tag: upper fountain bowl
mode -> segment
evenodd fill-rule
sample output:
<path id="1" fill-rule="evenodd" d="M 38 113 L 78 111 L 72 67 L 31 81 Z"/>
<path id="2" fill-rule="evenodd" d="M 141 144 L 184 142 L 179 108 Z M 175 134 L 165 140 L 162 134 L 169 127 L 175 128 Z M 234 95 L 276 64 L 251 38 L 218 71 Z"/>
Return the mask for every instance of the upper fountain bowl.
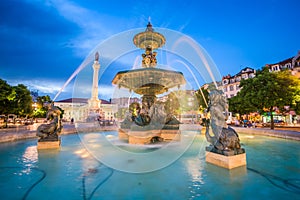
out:
<path id="1" fill-rule="evenodd" d="M 153 50 L 161 47 L 165 44 L 166 40 L 164 36 L 161 34 L 157 32 L 154 32 L 154 29 L 152 28 L 152 24 L 149 22 L 145 31 L 140 33 L 136 34 L 133 39 L 133 43 L 139 48 L 143 49 L 150 48 Z"/>

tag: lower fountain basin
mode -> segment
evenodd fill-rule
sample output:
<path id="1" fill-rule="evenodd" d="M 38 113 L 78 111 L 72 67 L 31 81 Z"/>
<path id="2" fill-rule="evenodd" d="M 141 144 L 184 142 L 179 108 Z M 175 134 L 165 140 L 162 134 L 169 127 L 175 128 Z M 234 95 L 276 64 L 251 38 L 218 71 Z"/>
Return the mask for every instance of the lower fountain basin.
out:
<path id="1" fill-rule="evenodd" d="M 299 141 L 288 140 L 270 137 L 239 134 L 243 145 L 247 153 L 247 167 L 240 167 L 230 170 L 215 166 L 205 162 L 205 148 L 208 144 L 204 136 L 198 132 L 193 142 L 181 157 L 171 164 L 162 169 L 151 172 L 138 174 L 123 172 L 106 166 L 93 157 L 86 149 L 80 138 L 86 138 L 92 143 L 99 144 L 90 137 L 96 133 L 86 133 L 69 135 L 62 135 L 62 142 L 59 150 L 37 151 L 37 139 L 33 139 L 1 144 L 0 149 L 0 193 L 2 199 L 115 199 L 225 199 L 283 199 L 287 197 L 291 199 L 298 199 L 300 194 L 300 174 Z M 112 143 L 125 151 L 131 151 L 137 154 L 147 154 L 169 144 L 142 145 L 131 145 L 118 140 L 118 131 L 108 131 L 97 133 L 105 135 Z M 187 137 L 194 131 L 181 131 L 181 138 Z M 127 164 L 133 165 L 138 161 L 127 158 Z M 114 156 L 109 152 L 103 151 L 99 153 Z M 165 159 L 166 155 L 160 155 L 157 159 Z M 181 142 L 173 144 L 175 149 Z"/>

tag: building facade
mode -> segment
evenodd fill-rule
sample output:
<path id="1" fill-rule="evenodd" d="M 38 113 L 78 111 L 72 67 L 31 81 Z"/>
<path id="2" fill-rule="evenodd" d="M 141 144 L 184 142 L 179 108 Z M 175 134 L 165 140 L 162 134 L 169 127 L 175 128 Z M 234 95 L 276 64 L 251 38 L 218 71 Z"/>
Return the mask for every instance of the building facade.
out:
<path id="1" fill-rule="evenodd" d="M 237 93 L 242 89 L 239 87 L 241 79 L 246 79 L 255 77 L 255 75 L 256 71 L 249 67 L 243 68 L 240 72 L 233 76 L 229 75 L 223 77 L 222 79 L 223 91 L 227 98 L 230 98 L 237 95 Z M 282 70 L 286 69 L 290 70 L 292 75 L 297 77 L 300 78 L 300 51 L 298 51 L 298 53 L 294 56 L 273 64 L 266 64 L 265 67 L 269 69 L 270 72 L 278 72 Z M 300 118 L 300 117 L 295 115 L 297 114 L 293 111 L 292 110 L 289 114 L 285 116 L 279 115 L 274 116 L 274 119 L 279 120 L 285 120 L 283 121 L 289 124 L 294 123 Z M 263 122 L 267 122 L 268 121 L 267 116 L 262 116 L 262 120 Z"/>
<path id="2" fill-rule="evenodd" d="M 85 122 L 88 118 L 90 113 L 89 100 L 90 99 L 84 98 L 68 98 L 70 99 L 66 99 L 54 102 L 54 105 L 59 107 L 63 110 L 64 110 L 63 120 L 67 121 L 71 121 L 72 117 L 75 121 Z M 111 120 L 115 118 L 115 114 L 117 111 L 117 105 L 105 100 L 100 100 L 101 102 L 99 106 L 99 115 L 101 119 L 106 120 Z"/>
<path id="3" fill-rule="evenodd" d="M 114 104 L 118 105 L 119 108 L 128 108 L 130 104 L 137 102 L 135 103 L 141 103 L 141 99 L 136 97 L 128 98 L 130 97 L 122 97 L 120 98 L 115 98 L 111 99 L 111 103 Z"/>
<path id="4" fill-rule="evenodd" d="M 243 69 L 238 73 L 232 76 L 230 75 L 224 76 L 222 79 L 222 83 L 224 95 L 228 98 L 230 98 L 237 95 L 241 88 L 239 86 L 242 79 L 245 79 L 252 78 L 255 76 L 256 70 L 253 69 L 249 67 L 247 67 Z"/>
<path id="5" fill-rule="evenodd" d="M 267 64 L 264 66 L 268 68 L 270 72 L 275 72 L 280 71 L 286 69 L 290 70 L 292 74 L 293 75 L 299 78 L 300 78 L 300 49 L 297 54 L 294 56 L 284 60 L 277 63 L 271 64 Z"/>

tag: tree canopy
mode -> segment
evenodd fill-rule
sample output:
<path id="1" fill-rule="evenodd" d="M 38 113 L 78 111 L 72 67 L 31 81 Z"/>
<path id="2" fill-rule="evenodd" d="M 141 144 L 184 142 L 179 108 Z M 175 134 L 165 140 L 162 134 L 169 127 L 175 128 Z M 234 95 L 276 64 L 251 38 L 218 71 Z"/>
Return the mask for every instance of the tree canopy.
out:
<path id="1" fill-rule="evenodd" d="M 21 116 L 25 116 L 32 113 L 32 98 L 30 94 L 30 92 L 25 85 L 21 84 L 20 84 L 16 86 L 11 86 L 5 81 L 1 79 L 0 80 L 0 114 L 15 114 Z"/>
<path id="2" fill-rule="evenodd" d="M 47 96 L 38 96 L 36 100 L 37 101 L 36 104 L 37 104 L 35 109 L 33 113 L 33 116 L 37 118 L 42 118 L 46 117 L 47 111 L 48 111 L 48 107 L 44 105 L 50 104 L 48 103 L 51 103 L 51 99 L 50 96 L 46 95 Z"/>
<path id="3" fill-rule="evenodd" d="M 209 93 L 207 89 L 203 89 L 205 88 L 203 87 L 201 88 L 195 93 L 198 101 L 199 103 L 199 110 L 200 112 L 204 112 L 204 110 L 208 107 L 208 103 L 209 99 L 208 100 Z"/>
<path id="4" fill-rule="evenodd" d="M 33 114 L 33 105 L 32 107 L 33 102 L 32 97 L 30 92 L 25 85 L 21 84 L 16 85 L 18 86 L 13 86 L 9 85 L 5 80 L 0 79 L 0 114 L 15 114 L 22 117 L 28 116 L 41 117 L 46 117 L 47 107 L 44 106 L 45 103 L 50 103 L 51 101 L 50 97 L 48 95 L 46 96 L 39 96 L 37 99 L 37 106 L 35 111 Z"/>
<path id="5" fill-rule="evenodd" d="M 15 91 L 16 95 L 11 104 L 12 113 L 16 114 L 20 116 L 24 116 L 29 115 L 31 114 L 33 109 L 32 106 L 32 102 L 33 104 L 32 98 L 30 92 L 25 85 L 21 84 L 16 85 L 18 86 L 13 86 L 13 90 Z"/>
<path id="6" fill-rule="evenodd" d="M 299 81 L 296 77 L 292 76 L 288 70 L 284 70 L 276 73 L 270 71 L 266 68 L 261 69 L 263 70 L 258 70 L 255 77 L 250 79 L 242 80 L 240 86 L 242 89 L 236 96 L 229 99 L 229 110 L 235 112 L 242 114 L 248 114 L 252 112 L 257 112 L 261 113 L 265 111 L 269 113 L 271 118 L 271 129 L 274 129 L 273 112 L 275 108 L 279 109 L 280 111 L 284 111 L 287 107 L 292 108 L 297 112 L 299 111 L 300 96 Z"/>
<path id="7" fill-rule="evenodd" d="M 14 100 L 16 96 L 16 94 L 12 87 L 5 81 L 1 79 L 0 80 L 0 114 L 9 114 L 10 112 L 10 102 Z"/>

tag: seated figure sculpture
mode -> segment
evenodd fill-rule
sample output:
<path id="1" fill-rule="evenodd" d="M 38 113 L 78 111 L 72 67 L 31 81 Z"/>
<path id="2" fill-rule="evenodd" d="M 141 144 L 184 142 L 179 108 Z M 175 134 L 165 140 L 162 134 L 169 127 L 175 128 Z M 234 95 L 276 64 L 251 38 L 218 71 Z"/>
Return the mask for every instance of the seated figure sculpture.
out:
<path id="1" fill-rule="evenodd" d="M 136 125 L 140 126 L 144 126 L 149 124 L 150 122 L 150 118 L 148 114 L 142 110 L 139 104 L 135 102 L 131 104 L 129 108 L 131 113 L 131 119 Z"/>
<path id="2" fill-rule="evenodd" d="M 61 123 L 60 116 L 61 112 L 52 102 L 47 113 L 47 120 L 50 120 L 50 123 L 40 125 L 37 129 L 37 133 L 36 134 L 39 138 L 39 142 L 46 141 L 57 141 L 58 139 L 58 134 L 60 133 L 62 126 L 61 128 Z"/>
<path id="3" fill-rule="evenodd" d="M 156 102 L 148 108 L 145 104 L 141 107 L 139 103 L 135 102 L 131 104 L 130 103 L 129 110 L 125 115 L 125 119 L 121 124 L 121 128 L 127 129 L 132 128 L 135 130 L 157 129 L 159 130 L 162 129 L 178 129 L 179 127 L 180 122 L 171 114 L 166 113 L 165 106 L 164 104 L 160 102 Z"/>
<path id="4" fill-rule="evenodd" d="M 205 120 L 206 130 L 205 134 L 207 141 L 212 144 L 207 150 L 217 153 L 227 155 L 233 155 L 240 154 L 246 152 L 241 147 L 239 137 L 235 130 L 227 126 L 226 121 L 226 117 L 224 113 L 226 114 L 228 106 L 227 102 L 226 97 L 223 96 L 222 91 L 215 89 L 212 85 L 209 94 L 209 103 L 207 111 L 210 113 L 210 119 Z M 212 136 L 210 135 L 210 126 L 214 135 Z"/>

